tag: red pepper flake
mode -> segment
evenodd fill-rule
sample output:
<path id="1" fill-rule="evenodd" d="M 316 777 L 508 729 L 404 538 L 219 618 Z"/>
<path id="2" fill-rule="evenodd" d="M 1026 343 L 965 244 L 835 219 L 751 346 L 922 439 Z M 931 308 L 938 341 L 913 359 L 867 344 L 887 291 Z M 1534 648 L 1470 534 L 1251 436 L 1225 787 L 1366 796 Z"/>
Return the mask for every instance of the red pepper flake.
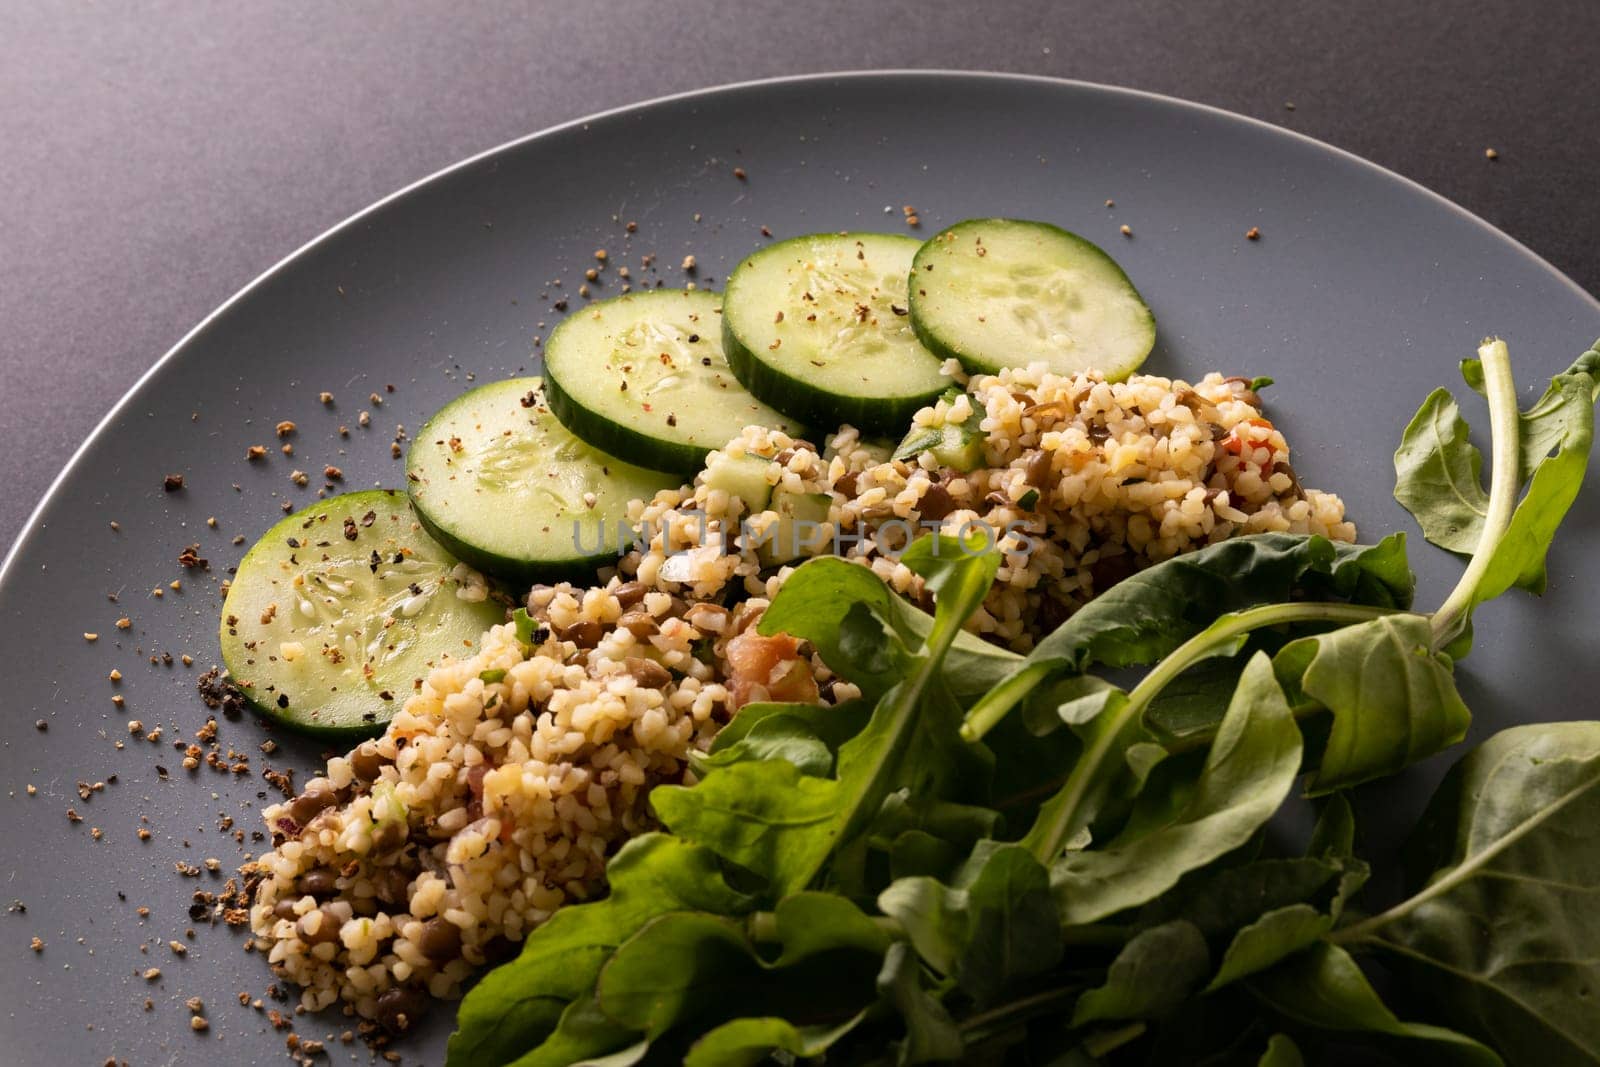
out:
<path id="1" fill-rule="evenodd" d="M 163 489 L 167 492 L 173 492 L 185 489 L 185 479 L 183 474 L 179 473 L 172 473 L 165 476 L 163 482 Z"/>
<path id="2" fill-rule="evenodd" d="M 1252 226 L 1245 235 L 1247 240 L 1256 241 L 1260 239 L 1261 234 L 1259 228 Z"/>
<path id="3" fill-rule="evenodd" d="M 743 181 L 747 180 L 747 172 L 741 167 L 735 167 L 732 172 L 734 177 L 738 180 Z"/>

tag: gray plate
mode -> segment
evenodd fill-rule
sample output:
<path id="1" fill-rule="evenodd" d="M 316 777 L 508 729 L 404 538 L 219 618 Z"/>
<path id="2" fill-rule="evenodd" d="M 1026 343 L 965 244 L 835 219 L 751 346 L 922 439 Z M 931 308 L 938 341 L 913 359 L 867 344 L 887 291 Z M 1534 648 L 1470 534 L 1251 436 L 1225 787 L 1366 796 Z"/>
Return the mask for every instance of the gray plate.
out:
<path id="1" fill-rule="evenodd" d="M 260 995 L 270 980 L 261 957 L 242 951 L 243 935 L 188 918 L 191 893 L 212 890 L 261 843 L 236 844 L 219 823 L 255 830 L 263 764 L 309 770 L 320 746 L 283 736 L 269 762 L 257 748 L 269 733 L 253 719 L 221 722 L 222 743 L 251 755 L 251 776 L 182 770 L 171 740 L 189 737 L 206 719 L 193 679 L 216 658 L 217 585 L 254 535 L 316 492 L 291 486 L 289 471 L 342 467 L 347 487 L 402 483 L 390 446 L 397 422 L 411 428 L 470 382 L 531 370 L 530 341 L 557 319 L 555 277 L 572 297 L 595 248 L 611 253 L 603 294 L 616 293 L 615 267 L 680 285 L 682 256 L 693 253 L 707 285 L 772 234 L 855 228 L 902 230 L 901 205 L 916 205 L 924 234 L 969 215 L 1046 218 L 1102 243 L 1126 268 L 1156 312 L 1162 340 L 1147 370 L 1186 377 L 1214 369 L 1276 377 L 1269 399 L 1307 483 L 1340 492 L 1367 539 L 1412 526 L 1391 498 L 1391 453 L 1410 414 L 1487 332 L 1504 335 L 1530 392 L 1600 334 L 1600 305 L 1515 242 L 1417 186 L 1334 149 L 1254 121 L 1170 99 L 1055 80 L 962 74 L 882 73 L 767 82 L 671 98 L 568 125 L 481 155 L 378 204 L 285 260 L 196 328 L 125 398 L 73 458 L 0 572 L 0 663 L 5 671 L 3 897 L 27 906 L 4 917 L 0 1061 L 22 1063 L 281 1062 L 285 1039 L 236 997 Z M 1551 591 L 1541 602 L 1517 594 L 1485 611 L 1462 685 L 1483 733 L 1513 721 L 1582 715 L 1595 675 L 1600 486 L 1590 484 L 1551 558 Z M 1375 847 L 1391 848 L 1443 768 L 1437 760 L 1365 796 Z M 1442 598 L 1459 565 L 1420 543 L 1414 549 L 1424 605 Z M 441 1010 L 410 1047 L 423 1062 L 439 1062 L 452 1013 Z M 299 422 L 293 458 L 279 455 L 272 427 L 282 418 Z M 203 576 L 178 567 L 179 550 L 197 541 L 212 570 Z M 339 1017 L 298 1020 L 303 1037 L 321 1038 L 345 1028 Z M 192 1034 L 183 1001 L 204 997 L 211 1030 Z M 165 729 L 159 745 L 128 737 L 128 718 Z M 223 873 L 183 877 L 173 867 L 218 858 Z M 194 656 L 194 668 L 149 664 L 164 651 Z M 370 393 L 384 394 L 367 430 L 355 425 Z M 84 802 L 74 783 L 117 780 Z M 166 473 L 183 472 L 188 489 L 163 493 Z M 246 464 L 250 444 L 269 445 L 269 460 Z M 181 577 L 183 592 L 150 593 Z"/>

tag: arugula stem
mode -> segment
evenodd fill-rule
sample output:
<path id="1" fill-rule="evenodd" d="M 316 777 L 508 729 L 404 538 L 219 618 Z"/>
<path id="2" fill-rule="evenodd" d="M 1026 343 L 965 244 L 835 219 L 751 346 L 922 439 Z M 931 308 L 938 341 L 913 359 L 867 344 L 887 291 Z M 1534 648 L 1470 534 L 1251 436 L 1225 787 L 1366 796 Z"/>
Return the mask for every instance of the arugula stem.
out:
<path id="1" fill-rule="evenodd" d="M 758 911 L 749 914 L 745 921 L 746 936 L 755 944 L 776 944 L 781 942 L 775 911 Z M 907 936 L 904 928 L 898 920 L 888 916 L 872 916 L 870 920 L 892 940 L 905 940 Z"/>
<path id="2" fill-rule="evenodd" d="M 1035 994 L 966 1018 L 957 1025 L 961 1031 L 969 1031 L 1000 1022 L 1008 1022 L 1016 1018 L 1035 1014 L 1039 1008 L 1053 1006 L 1059 1002 L 1070 1000 L 1077 996 L 1080 990 L 1076 988 L 1057 988 Z"/>
<path id="3" fill-rule="evenodd" d="M 1025 667 L 1003 681 L 969 710 L 960 728 L 960 736 L 964 741 L 975 743 L 997 725 L 1021 699 L 1054 670 L 1051 664 L 1037 663 Z"/>
<path id="4" fill-rule="evenodd" d="M 1489 501 L 1482 529 L 1468 566 L 1449 596 L 1433 616 L 1434 646 L 1443 647 L 1456 637 L 1473 606 L 1477 588 L 1493 560 L 1495 551 L 1510 525 L 1520 486 L 1520 416 L 1507 346 L 1502 340 L 1485 340 L 1478 350 L 1490 415 L 1492 466 Z"/>
<path id="5" fill-rule="evenodd" d="M 1341 603 L 1293 602 L 1259 606 L 1222 618 L 1163 658 L 1129 693 L 1127 701 L 1113 712 L 1112 722 L 1097 730 L 1093 741 L 1070 772 L 1061 794 L 1063 803 L 1054 807 L 1052 824 L 1031 830 L 1034 857 L 1047 868 L 1080 827 L 1079 810 L 1101 764 L 1107 760 L 1126 728 L 1140 718 L 1163 689 L 1194 664 L 1226 648 L 1236 639 L 1257 629 L 1294 622 L 1360 623 L 1395 613 L 1394 609 Z"/>

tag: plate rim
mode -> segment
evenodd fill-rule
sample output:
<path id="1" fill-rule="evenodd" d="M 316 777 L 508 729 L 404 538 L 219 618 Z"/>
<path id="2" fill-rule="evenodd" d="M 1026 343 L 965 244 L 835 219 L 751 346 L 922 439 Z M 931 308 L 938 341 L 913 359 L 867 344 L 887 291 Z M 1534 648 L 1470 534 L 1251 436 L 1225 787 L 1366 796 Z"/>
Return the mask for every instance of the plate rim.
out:
<path id="1" fill-rule="evenodd" d="M 301 258 L 386 206 L 422 188 L 494 156 L 576 128 L 668 104 L 752 91 L 769 87 L 831 81 L 913 77 L 1007 82 L 1084 90 L 1176 108 L 1242 124 L 1291 139 L 1357 165 L 1422 195 L 1507 245 L 1560 282 L 1600 313 L 1600 299 L 1523 243 L 1476 214 L 1417 181 L 1348 150 L 1291 129 L 1218 106 L 1151 91 L 1079 79 L 1013 72 L 951 68 L 885 68 L 815 72 L 750 79 L 660 95 L 602 110 L 542 128 L 496 144 L 425 175 L 376 200 L 323 230 L 267 267 L 201 319 L 150 365 L 103 415 L 67 459 L 31 511 L 0 564 L 0 589 L 20 564 L 21 556 L 41 531 L 39 520 L 88 452 L 154 376 L 183 353 L 190 343 L 222 316 Z"/>

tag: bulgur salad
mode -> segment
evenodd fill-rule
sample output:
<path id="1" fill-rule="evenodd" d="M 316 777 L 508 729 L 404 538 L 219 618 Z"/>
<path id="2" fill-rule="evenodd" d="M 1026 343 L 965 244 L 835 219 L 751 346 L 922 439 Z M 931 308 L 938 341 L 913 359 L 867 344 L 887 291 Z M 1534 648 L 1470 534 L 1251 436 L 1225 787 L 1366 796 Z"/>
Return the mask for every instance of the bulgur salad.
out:
<path id="1" fill-rule="evenodd" d="M 444 407 L 410 444 L 406 492 L 344 493 L 289 517 L 262 537 L 231 582 L 221 628 L 230 686 L 266 716 L 355 746 L 265 815 L 273 847 L 247 866 L 252 943 L 308 1010 L 340 1009 L 395 1037 L 462 993 L 450 1064 L 1282 1062 L 1367 1040 L 1483 1064 L 1600 1049 L 1600 1028 L 1567 988 L 1595 965 L 1553 958 L 1543 943 L 1600 948 L 1600 928 L 1509 893 L 1565 893 L 1559 837 L 1600 812 L 1600 723 L 1521 727 L 1498 735 L 1460 761 L 1418 835 L 1432 878 L 1387 910 L 1366 910 L 1346 791 L 1457 744 L 1471 717 L 1452 679 L 1477 605 L 1514 587 L 1542 591 L 1544 553 L 1585 472 L 1600 374 L 1594 348 L 1519 412 L 1504 343 L 1488 340 L 1462 372 L 1490 404 L 1492 483 L 1449 392 L 1430 395 L 1396 451 L 1397 494 L 1431 541 L 1468 558 L 1462 580 L 1435 612 L 1414 611 L 1403 534 L 1362 546 L 1338 496 L 1302 485 L 1262 397 L 1271 380 L 1211 373 L 1193 382 L 1135 372 L 1152 348 L 1155 323 L 1131 282 L 1101 249 L 1043 222 L 963 222 L 925 241 L 879 234 L 820 234 L 767 246 L 738 266 L 722 293 L 656 290 L 597 302 L 568 318 L 549 340 L 542 376 L 489 383 Z M 1294 853 L 1263 833 L 1299 781 L 1319 812 L 1316 833 Z M 1358 958 L 1418 976 L 1401 1021 L 1369 983 Z M 1545 938 L 1458 928 L 1491 903 Z"/>

